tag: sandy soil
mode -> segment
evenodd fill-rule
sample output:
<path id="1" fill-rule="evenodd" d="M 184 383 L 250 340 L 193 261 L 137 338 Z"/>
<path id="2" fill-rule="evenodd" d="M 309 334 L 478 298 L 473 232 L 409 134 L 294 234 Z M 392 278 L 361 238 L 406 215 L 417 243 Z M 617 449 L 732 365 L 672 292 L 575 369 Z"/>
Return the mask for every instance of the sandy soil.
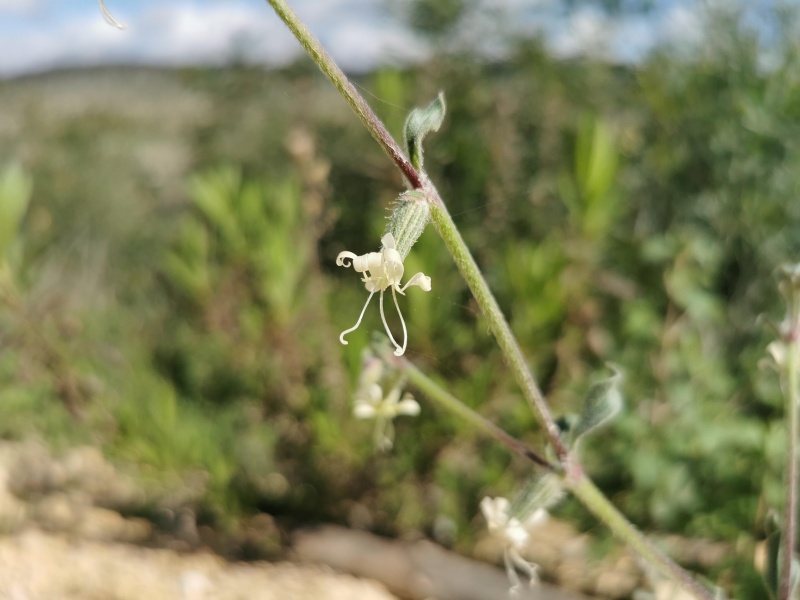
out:
<path id="1" fill-rule="evenodd" d="M 340 574 L 319 566 L 302 566 L 286 563 L 227 563 L 213 554 L 194 553 L 183 555 L 173 551 L 145 548 L 122 544 L 75 540 L 35 530 L 29 530 L 16 535 L 0 539 L 0 597 L 12 600 L 141 600 L 313 600 L 390 600 L 395 598 L 378 583 Z"/>

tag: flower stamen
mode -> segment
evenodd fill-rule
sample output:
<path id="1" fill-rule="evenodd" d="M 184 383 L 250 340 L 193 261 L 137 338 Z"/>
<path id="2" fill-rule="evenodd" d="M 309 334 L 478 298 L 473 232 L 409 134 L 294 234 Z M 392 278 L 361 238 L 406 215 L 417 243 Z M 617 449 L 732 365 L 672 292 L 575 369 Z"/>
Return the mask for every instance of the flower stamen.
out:
<path id="1" fill-rule="evenodd" d="M 367 300 L 364 305 L 356 323 L 354 326 L 341 332 L 340 337 L 340 342 L 344 345 L 350 344 L 344 338 L 345 335 L 355 330 L 359 327 L 368 306 L 375 292 L 371 292 Z M 382 294 L 381 296 L 381 302 L 382 300 Z"/>

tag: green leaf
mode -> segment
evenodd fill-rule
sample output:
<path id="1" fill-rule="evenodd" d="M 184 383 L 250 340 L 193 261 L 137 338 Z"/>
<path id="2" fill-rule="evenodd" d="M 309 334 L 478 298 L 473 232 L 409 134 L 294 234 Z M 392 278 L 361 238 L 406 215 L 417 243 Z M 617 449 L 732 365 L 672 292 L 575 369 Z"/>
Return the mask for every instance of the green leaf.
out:
<path id="1" fill-rule="evenodd" d="M 18 229 L 29 203 L 32 190 L 32 181 L 29 175 L 18 165 L 12 164 L 0 172 L 0 263 L 8 259 L 8 252 L 17 235 Z"/>
<path id="2" fill-rule="evenodd" d="M 419 108 L 412 110 L 406 121 L 404 129 L 404 136 L 410 161 L 416 170 L 421 170 L 423 165 L 423 150 L 422 143 L 425 136 L 432 131 L 438 131 L 443 121 L 446 110 L 444 95 L 441 91 L 436 99 L 424 109 Z"/>
<path id="3" fill-rule="evenodd" d="M 607 124 L 603 120 L 587 117 L 582 120 L 579 130 L 576 152 L 576 164 L 578 179 L 587 202 L 602 201 L 607 195 L 612 185 L 618 169 L 618 153 L 613 133 Z"/>
<path id="4" fill-rule="evenodd" d="M 576 147 L 576 175 L 582 202 L 581 227 L 584 232 L 591 237 L 604 235 L 612 223 L 618 207 L 618 199 L 612 192 L 613 184 L 617 175 L 619 158 L 615 140 L 612 130 L 601 118 L 585 117 L 580 122 Z"/>
<path id="5" fill-rule="evenodd" d="M 615 373 L 610 377 L 592 385 L 587 394 L 581 414 L 573 431 L 573 446 L 577 444 L 580 438 L 592 431 L 596 430 L 609 422 L 618 415 L 621 410 L 623 401 L 619 386 L 622 376 L 617 367 L 609 366 Z"/>

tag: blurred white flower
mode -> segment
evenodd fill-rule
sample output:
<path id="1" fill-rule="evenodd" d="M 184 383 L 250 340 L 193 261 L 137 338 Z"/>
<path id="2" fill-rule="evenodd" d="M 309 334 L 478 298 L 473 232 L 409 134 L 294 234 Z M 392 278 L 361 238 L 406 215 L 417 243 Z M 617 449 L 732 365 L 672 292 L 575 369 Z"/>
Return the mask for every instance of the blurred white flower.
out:
<path id="1" fill-rule="evenodd" d="M 353 412 L 355 417 L 359 419 L 375 419 L 375 446 L 382 450 L 390 450 L 393 444 L 394 436 L 393 419 L 400 415 L 415 416 L 420 413 L 420 406 L 408 392 L 401 397 L 402 388 L 405 382 L 401 377 L 385 396 L 383 390 L 378 383 L 372 382 L 357 391 Z"/>
<path id="2" fill-rule="evenodd" d="M 767 347 L 767 351 L 774 361 L 779 368 L 785 367 L 786 359 L 788 352 L 785 342 L 779 341 L 772 341 Z"/>
<path id="3" fill-rule="evenodd" d="M 522 589 L 522 585 L 517 571 L 522 572 L 528 580 L 529 588 L 539 584 L 538 566 L 525 560 L 520 553 L 526 546 L 530 538 L 530 531 L 548 519 L 548 512 L 541 508 L 536 510 L 522 521 L 511 515 L 511 504 L 507 499 L 502 497 L 494 498 L 484 497 L 479 505 L 487 522 L 489 531 L 491 535 L 501 540 L 504 546 L 504 561 L 507 574 L 510 583 L 509 598 L 516 598 Z"/>
<path id="4" fill-rule="evenodd" d="M 359 255 L 347 251 L 341 252 L 338 256 L 336 262 L 338 266 L 353 267 L 356 272 L 364 274 L 362 280 L 370 294 L 355 325 L 340 334 L 340 340 L 342 344 L 347 345 L 344 336 L 358 328 L 368 305 L 376 292 L 380 292 L 380 314 L 386 331 L 395 349 L 394 354 L 399 357 L 405 352 L 407 341 L 407 329 L 397 302 L 396 293 L 404 294 L 405 289 L 411 286 L 418 286 L 425 291 L 431 291 L 431 279 L 420 272 L 414 275 L 401 287 L 400 282 L 404 273 L 403 259 L 395 246 L 395 240 L 392 233 L 388 233 L 381 238 L 383 246 L 382 251 Z M 391 288 L 394 303 L 401 321 L 403 332 L 403 341 L 402 346 L 396 342 L 390 330 L 386 320 L 383 305 L 384 290 Z"/>

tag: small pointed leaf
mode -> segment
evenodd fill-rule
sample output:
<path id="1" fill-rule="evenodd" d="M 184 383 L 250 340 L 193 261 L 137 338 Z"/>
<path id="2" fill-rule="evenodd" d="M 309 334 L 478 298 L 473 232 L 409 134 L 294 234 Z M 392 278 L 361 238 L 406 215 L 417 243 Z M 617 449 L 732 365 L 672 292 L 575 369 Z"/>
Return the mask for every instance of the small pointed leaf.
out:
<path id="1" fill-rule="evenodd" d="M 765 586 L 769 595 L 770 599 L 774 600 L 778 597 L 779 577 L 779 553 L 781 545 L 781 529 L 778 516 L 774 510 L 770 510 L 764 523 L 765 533 L 765 546 L 766 552 L 763 577 Z"/>
<path id="2" fill-rule="evenodd" d="M 424 138 L 429 132 L 438 131 L 443 121 L 446 110 L 444 95 L 441 91 L 436 99 L 423 109 L 418 108 L 411 111 L 406 121 L 404 129 L 404 136 L 410 161 L 416 170 L 421 170 L 423 163 L 423 150 L 422 143 Z"/>
<path id="3" fill-rule="evenodd" d="M 609 422 L 621 412 L 623 400 L 619 387 L 621 380 L 621 374 L 616 368 L 611 367 L 614 371 L 614 375 L 592 385 L 587 394 L 582 412 L 573 431 L 573 439 L 575 444 L 583 436 Z"/>
<path id="4" fill-rule="evenodd" d="M 780 539 L 781 539 L 780 533 L 776 532 L 771 536 L 767 538 L 767 548 L 766 567 L 764 575 L 765 583 L 771 598 L 774 599 L 778 597 L 778 581 L 779 575 L 778 560 Z"/>

